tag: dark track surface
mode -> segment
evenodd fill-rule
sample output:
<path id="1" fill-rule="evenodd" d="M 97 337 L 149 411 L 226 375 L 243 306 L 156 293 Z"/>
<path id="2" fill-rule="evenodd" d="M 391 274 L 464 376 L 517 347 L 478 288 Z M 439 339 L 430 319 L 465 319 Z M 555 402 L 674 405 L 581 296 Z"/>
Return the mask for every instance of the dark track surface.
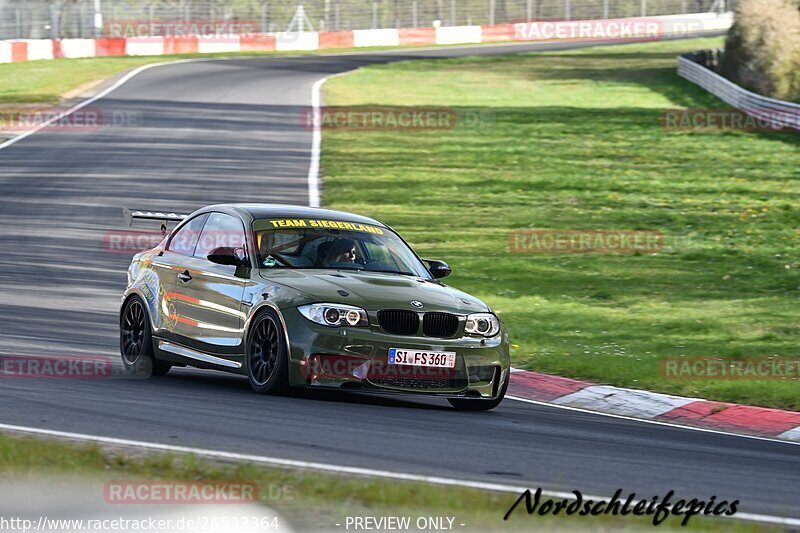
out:
<path id="1" fill-rule="evenodd" d="M 121 206 L 188 211 L 210 203 L 248 201 L 307 203 L 307 178 L 311 133 L 300 126 L 301 113 L 310 105 L 311 87 L 320 78 L 376 62 L 564 48 L 531 44 L 499 47 L 449 48 L 427 51 L 194 62 L 148 69 L 93 105 L 105 114 L 121 111 L 140 113 L 142 126 L 78 132 L 41 131 L 0 152 L 0 354 L 95 354 L 117 358 L 117 309 L 130 255 L 106 253 L 102 238 L 108 230 L 122 230 Z M 647 497 L 675 489 L 680 497 L 741 499 L 741 511 L 800 518 L 800 448 L 794 445 L 659 426 L 512 401 L 489 413 L 458 414 L 439 401 L 418 401 L 332 394 L 301 394 L 290 397 L 263 397 L 251 394 L 244 379 L 219 373 L 177 369 L 167 377 L 148 380 L 49 381 L 3 380 L 0 384 L 0 423 L 361 467 L 610 495 L 617 487 Z"/>

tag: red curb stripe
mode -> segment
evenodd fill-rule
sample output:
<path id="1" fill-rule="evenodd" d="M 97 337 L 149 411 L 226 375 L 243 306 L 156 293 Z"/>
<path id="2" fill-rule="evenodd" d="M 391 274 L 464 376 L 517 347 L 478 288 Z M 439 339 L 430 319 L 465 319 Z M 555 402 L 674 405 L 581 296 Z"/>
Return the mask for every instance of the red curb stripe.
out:
<path id="1" fill-rule="evenodd" d="M 122 38 L 97 38 L 95 41 L 95 57 L 118 56 L 126 56 L 126 50 L 127 40 Z"/>
<path id="2" fill-rule="evenodd" d="M 25 42 L 11 42 L 11 62 L 23 62 L 28 60 L 28 44 Z"/>
<path id="3" fill-rule="evenodd" d="M 716 413 L 735 405 L 733 404 L 701 400 L 690 403 L 661 415 L 657 418 L 689 423 L 700 421 Z"/>
<path id="4" fill-rule="evenodd" d="M 656 418 L 680 422 L 716 429 L 737 430 L 772 436 L 778 435 L 800 425 L 800 413 L 775 409 L 715 402 L 698 401 L 666 413 Z"/>
<path id="5" fill-rule="evenodd" d="M 520 371 L 511 373 L 508 394 L 528 399 L 533 399 L 543 401 L 550 401 L 560 397 L 577 391 L 589 386 L 593 385 L 593 383 L 558 376 L 526 371 Z"/>
<path id="6" fill-rule="evenodd" d="M 320 32 L 318 35 L 318 49 L 339 48 L 350 48 L 354 47 L 354 33 L 351 31 L 345 31 L 343 32 Z"/>
<path id="7" fill-rule="evenodd" d="M 192 53 L 197 53 L 199 50 L 199 37 L 166 37 L 164 40 L 164 54 L 166 55 Z"/>
<path id="8" fill-rule="evenodd" d="M 399 45 L 427 45 L 436 44 L 436 28 L 401 28 L 399 31 Z"/>
<path id="9" fill-rule="evenodd" d="M 515 26 L 512 24 L 499 24 L 495 25 L 485 25 L 481 26 L 482 34 L 482 42 L 499 42 L 510 41 L 514 39 Z"/>
<path id="10" fill-rule="evenodd" d="M 63 58 L 63 51 L 61 43 L 61 41 L 56 39 L 52 39 L 53 54 L 53 58 L 56 59 Z"/>
<path id="11" fill-rule="evenodd" d="M 276 48 L 276 38 L 274 35 L 258 34 L 253 35 L 244 35 L 240 37 L 240 47 L 242 52 L 253 51 L 274 51 Z"/>

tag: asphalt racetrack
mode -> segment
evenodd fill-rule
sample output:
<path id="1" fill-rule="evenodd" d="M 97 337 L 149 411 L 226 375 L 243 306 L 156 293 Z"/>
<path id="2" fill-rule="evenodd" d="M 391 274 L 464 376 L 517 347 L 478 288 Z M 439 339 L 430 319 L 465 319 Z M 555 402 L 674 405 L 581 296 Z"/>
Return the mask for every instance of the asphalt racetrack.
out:
<path id="1" fill-rule="evenodd" d="M 106 252 L 103 236 L 110 230 L 123 230 L 121 206 L 183 212 L 218 202 L 280 202 L 307 205 L 311 131 L 301 127 L 301 113 L 311 105 L 312 86 L 322 78 L 369 64 L 409 59 L 560 49 L 579 45 L 517 44 L 339 55 L 194 61 L 148 69 L 90 106 L 107 115 L 131 114 L 142 119 L 138 126 L 65 131 L 42 130 L 0 151 L 0 354 L 102 355 L 118 360 L 117 314 L 130 255 Z M 444 401 L 325 393 L 302 393 L 284 398 L 252 394 L 244 377 L 178 368 L 165 377 L 146 380 L 4 380 L 0 385 L 0 423 L 250 454 L 452 478 L 609 495 L 619 488 L 648 498 L 674 489 L 681 498 L 741 499 L 740 511 L 800 519 L 800 448 L 793 444 L 675 428 L 509 400 L 489 413 L 455 413 Z"/>

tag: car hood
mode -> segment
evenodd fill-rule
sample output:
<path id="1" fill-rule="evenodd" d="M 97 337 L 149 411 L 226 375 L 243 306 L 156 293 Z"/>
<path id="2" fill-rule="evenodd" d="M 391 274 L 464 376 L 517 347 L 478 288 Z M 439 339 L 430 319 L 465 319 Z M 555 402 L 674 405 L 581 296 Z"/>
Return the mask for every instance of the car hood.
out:
<path id="1" fill-rule="evenodd" d="M 319 302 L 348 304 L 371 310 L 390 309 L 406 309 L 424 311 L 438 311 L 462 314 L 488 311 L 489 307 L 482 301 L 454 288 L 421 278 L 387 273 L 338 270 L 275 270 L 259 270 L 259 274 L 264 280 L 286 286 L 304 295 L 300 303 L 294 297 L 290 305 Z M 411 301 L 422 302 L 422 307 L 412 306 Z"/>

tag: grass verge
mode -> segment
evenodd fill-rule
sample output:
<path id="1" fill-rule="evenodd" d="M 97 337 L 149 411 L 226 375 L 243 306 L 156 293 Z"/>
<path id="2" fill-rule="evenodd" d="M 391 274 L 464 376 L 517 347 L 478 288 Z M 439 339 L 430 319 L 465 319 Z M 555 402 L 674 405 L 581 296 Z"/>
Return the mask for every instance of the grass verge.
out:
<path id="1" fill-rule="evenodd" d="M 638 531 L 652 528 L 650 517 L 576 517 L 526 515 L 523 507 L 514 512 L 507 522 L 502 517 L 516 499 L 516 495 L 492 493 L 477 490 L 368 478 L 347 477 L 316 472 L 264 468 L 250 464 L 213 464 L 192 456 L 176 456 L 168 454 L 135 454 L 104 450 L 98 446 L 5 435 L 0 434 L 0 477 L 8 487 L 13 482 L 44 479 L 46 483 L 74 480 L 77 491 L 85 487 L 97 487 L 109 481 L 157 480 L 162 481 L 249 482 L 258 484 L 259 503 L 281 514 L 296 531 L 345 529 L 334 525 L 344 524 L 347 516 L 410 516 L 414 522 L 418 517 L 454 517 L 455 529 L 466 531 L 528 531 L 532 530 L 607 531 Z M 688 529 L 702 531 L 768 531 L 763 525 L 736 521 L 691 517 Z M 103 490 L 84 491 L 83 505 L 88 509 L 103 508 Z M 658 529 L 685 531 L 677 517 L 668 517 Z M 114 516 L 125 517 L 125 505 L 113 504 Z M 139 506 L 132 505 L 132 513 Z M 74 514 L 70 518 L 83 518 Z M 57 509 L 59 502 L 52 503 Z"/>
<path id="2" fill-rule="evenodd" d="M 798 355 L 800 279 L 798 145 L 797 134 L 708 131 L 667 131 L 661 127 L 661 110 L 676 108 L 724 108 L 725 104 L 677 76 L 675 56 L 681 52 L 721 46 L 721 39 L 701 39 L 534 54 L 407 62 L 373 66 L 330 80 L 325 87 L 326 105 L 443 106 L 480 113 L 482 124 L 445 130 L 366 131 L 328 130 L 322 135 L 325 206 L 371 215 L 399 229 L 423 256 L 448 260 L 454 268 L 451 284 L 484 299 L 502 316 L 510 331 L 514 366 L 612 384 L 726 401 L 800 410 L 800 383 L 795 379 L 760 381 L 703 380 L 681 381 L 662 378 L 660 363 L 663 357 Z M 509 254 L 508 232 L 527 228 L 594 230 L 653 230 L 665 233 L 667 246 L 655 254 Z"/>

